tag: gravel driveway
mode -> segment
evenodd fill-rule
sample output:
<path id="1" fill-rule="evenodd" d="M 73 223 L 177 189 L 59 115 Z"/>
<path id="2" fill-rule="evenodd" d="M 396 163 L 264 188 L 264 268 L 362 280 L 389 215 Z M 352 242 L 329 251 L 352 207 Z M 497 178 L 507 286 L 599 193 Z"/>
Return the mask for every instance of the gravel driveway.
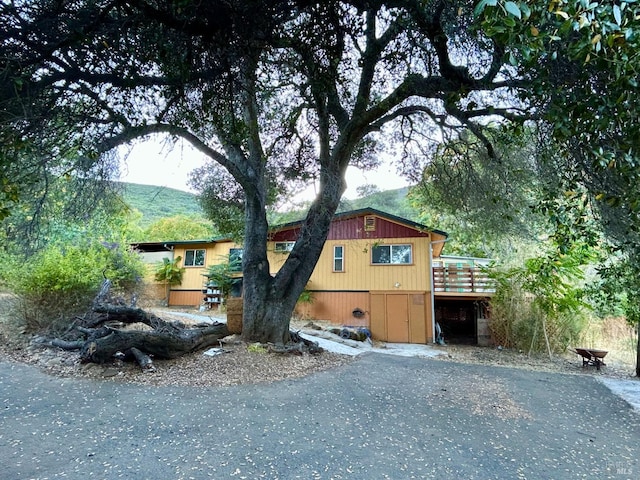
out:
<path id="1" fill-rule="evenodd" d="M 569 375 L 368 353 L 337 370 L 320 372 L 301 379 L 264 384 L 213 388 L 144 386 L 48 376 L 32 366 L 0 362 L 0 477 L 4 480 L 41 479 L 236 479 L 570 479 L 636 479 L 640 477 L 640 414 L 595 379 L 585 375 Z"/>

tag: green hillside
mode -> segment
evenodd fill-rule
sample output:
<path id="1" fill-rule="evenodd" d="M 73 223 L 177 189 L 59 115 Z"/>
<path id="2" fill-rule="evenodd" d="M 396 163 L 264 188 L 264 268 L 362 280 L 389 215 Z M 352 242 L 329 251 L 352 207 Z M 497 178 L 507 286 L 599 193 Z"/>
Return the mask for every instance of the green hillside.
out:
<path id="1" fill-rule="evenodd" d="M 123 183 L 123 200 L 132 208 L 141 212 L 143 216 L 141 222 L 143 228 L 161 219 L 178 215 L 192 215 L 205 216 L 194 194 L 171 188 L 129 183 Z M 379 192 L 353 200 L 344 199 L 341 203 L 338 211 L 342 212 L 370 207 L 410 220 L 418 221 L 418 212 L 412 208 L 407 200 L 408 187 Z M 306 205 L 302 205 L 299 209 L 272 213 L 269 220 L 273 224 L 281 224 L 299 220 L 303 218 L 306 212 Z"/>
<path id="2" fill-rule="evenodd" d="M 419 212 L 410 205 L 407 198 L 409 188 L 403 188 L 378 192 L 353 200 L 343 199 L 339 205 L 338 212 L 342 212 L 367 208 L 372 208 L 413 221 L 419 221 Z M 307 205 L 301 205 L 299 209 L 291 210 L 284 212 L 275 212 L 270 215 L 270 222 L 273 224 L 282 224 L 296 221 L 302 219 L 306 212 Z"/>
<path id="3" fill-rule="evenodd" d="M 141 212 L 143 216 L 141 222 L 141 226 L 145 227 L 160 219 L 177 215 L 195 215 L 204 216 L 203 212 L 198 203 L 194 194 L 171 188 L 129 183 L 123 183 L 123 199 L 130 207 Z"/>
<path id="4" fill-rule="evenodd" d="M 409 188 L 406 187 L 398 189 L 383 191 L 375 193 L 353 200 L 343 200 L 340 205 L 339 211 L 355 210 L 369 207 L 413 221 L 418 221 L 419 216 L 419 212 L 410 205 L 407 199 Z"/>

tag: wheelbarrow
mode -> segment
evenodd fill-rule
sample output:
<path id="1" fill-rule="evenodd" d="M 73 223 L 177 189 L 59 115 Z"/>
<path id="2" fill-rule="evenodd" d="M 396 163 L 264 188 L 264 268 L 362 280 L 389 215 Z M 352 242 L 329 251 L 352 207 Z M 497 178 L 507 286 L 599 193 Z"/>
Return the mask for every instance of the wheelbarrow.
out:
<path id="1" fill-rule="evenodd" d="M 588 348 L 575 348 L 574 352 L 582 357 L 582 366 L 585 367 L 591 365 L 596 366 L 597 370 L 600 370 L 600 366 L 607 366 L 602 359 L 607 355 L 608 351 L 601 350 Z"/>

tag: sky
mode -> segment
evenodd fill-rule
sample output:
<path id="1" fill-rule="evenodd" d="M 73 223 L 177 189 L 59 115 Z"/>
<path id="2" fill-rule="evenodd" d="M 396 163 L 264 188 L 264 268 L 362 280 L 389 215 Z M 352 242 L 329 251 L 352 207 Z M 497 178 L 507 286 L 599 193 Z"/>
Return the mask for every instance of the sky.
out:
<path id="1" fill-rule="evenodd" d="M 123 159 L 120 166 L 120 180 L 125 182 L 173 188 L 194 193 L 188 186 L 189 173 L 205 163 L 203 155 L 193 149 L 186 143 L 179 144 L 172 149 L 156 141 L 148 141 L 129 148 L 122 150 Z M 401 188 L 409 185 L 409 182 L 395 171 L 395 167 L 385 164 L 375 171 L 363 172 L 350 166 L 347 172 L 347 181 L 348 187 L 344 197 L 348 199 L 357 199 L 357 187 L 368 184 L 376 184 L 381 191 Z M 310 187 L 299 199 L 304 200 L 311 200 L 315 195 L 314 188 Z"/>

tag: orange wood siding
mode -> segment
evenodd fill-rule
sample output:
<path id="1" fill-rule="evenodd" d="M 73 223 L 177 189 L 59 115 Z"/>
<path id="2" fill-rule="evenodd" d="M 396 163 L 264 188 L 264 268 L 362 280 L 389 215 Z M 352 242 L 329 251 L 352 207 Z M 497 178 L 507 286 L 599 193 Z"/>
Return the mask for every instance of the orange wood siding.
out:
<path id="1" fill-rule="evenodd" d="M 173 306 L 193 306 L 200 305 L 203 300 L 203 295 L 201 290 L 196 291 L 174 290 L 170 290 L 169 304 Z"/>
<path id="2" fill-rule="evenodd" d="M 397 293 L 386 294 L 386 302 L 385 309 L 387 328 L 387 336 L 386 341 L 397 343 L 409 343 L 410 333 L 409 335 L 410 327 L 409 302 L 409 295 Z"/>
<path id="3" fill-rule="evenodd" d="M 370 329 L 373 339 L 387 339 L 386 306 L 385 294 L 370 294 L 370 300 L 371 310 L 370 314 L 371 320 L 370 325 Z"/>
<path id="4" fill-rule="evenodd" d="M 427 320 L 430 316 L 430 310 L 427 312 L 426 308 L 430 302 L 426 299 L 431 296 L 424 294 L 409 294 L 408 302 L 410 323 L 409 340 L 412 343 L 425 343 L 427 338 L 427 326 L 431 324 Z"/>
<path id="5" fill-rule="evenodd" d="M 368 292 L 313 292 L 313 303 L 310 304 L 298 305 L 297 310 L 298 314 L 308 316 L 313 319 L 329 321 L 334 324 L 339 325 L 358 326 L 369 327 L 369 314 L 370 310 L 369 301 L 370 296 Z M 365 312 L 364 316 L 360 318 L 354 317 L 352 311 L 357 308 Z"/>
<path id="6" fill-rule="evenodd" d="M 431 305 L 430 293 L 424 292 L 401 292 L 395 291 L 372 292 L 370 298 L 371 310 L 370 314 L 371 320 L 370 328 L 373 339 L 377 340 L 402 343 L 416 343 L 421 344 L 433 342 L 432 334 Z"/>

